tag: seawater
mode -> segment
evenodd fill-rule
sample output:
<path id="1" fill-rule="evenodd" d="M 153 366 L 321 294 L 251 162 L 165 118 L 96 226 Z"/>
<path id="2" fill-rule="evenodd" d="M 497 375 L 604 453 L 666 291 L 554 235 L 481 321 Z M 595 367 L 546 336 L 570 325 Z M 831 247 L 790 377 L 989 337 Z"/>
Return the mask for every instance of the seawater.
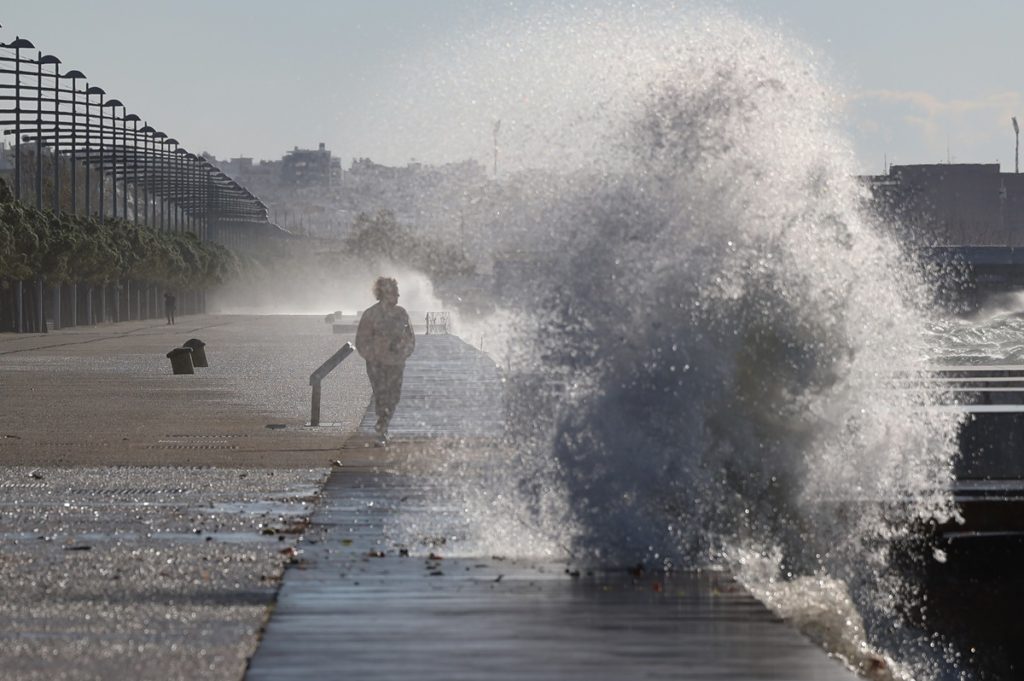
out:
<path id="1" fill-rule="evenodd" d="M 464 246 L 482 265 L 513 260 L 509 298 L 500 301 L 500 353 L 509 389 L 509 434 L 488 456 L 446 461 L 447 494 L 460 531 L 456 550 L 470 554 L 557 558 L 579 565 L 645 565 L 667 570 L 719 567 L 733 571 L 752 591 L 853 667 L 878 678 L 960 678 L 955 652 L 902 619 L 921 592 L 895 565 L 892 551 L 924 522 L 948 520 L 954 512 L 950 490 L 959 414 L 929 408 L 947 400 L 941 388 L 924 380 L 894 391 L 891 377 L 925 377 L 930 366 L 955 355 L 955 325 L 934 307 L 929 274 L 869 211 L 842 122 L 843 99 L 807 49 L 786 36 L 720 12 L 589 12 L 526 15 L 426 57 L 402 93 L 419 133 L 453 149 L 471 148 L 499 119 L 503 175 L 493 186 L 466 188 L 466 205 L 485 207 L 465 230 Z M 419 525 L 403 529 L 411 535 L 431 532 Z"/>
<path id="2" fill-rule="evenodd" d="M 1003 293 L 991 296 L 989 303 L 969 316 L 948 316 L 932 320 L 926 328 L 925 337 L 929 347 L 929 355 L 932 362 L 937 365 L 991 366 L 996 365 L 1024 365 L 1024 293 Z"/>

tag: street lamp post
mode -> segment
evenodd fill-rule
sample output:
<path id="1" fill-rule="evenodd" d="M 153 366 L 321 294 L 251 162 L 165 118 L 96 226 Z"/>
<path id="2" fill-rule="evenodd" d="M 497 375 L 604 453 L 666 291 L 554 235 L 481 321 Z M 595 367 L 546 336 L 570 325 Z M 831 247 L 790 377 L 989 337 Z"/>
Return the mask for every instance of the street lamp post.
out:
<path id="1" fill-rule="evenodd" d="M 196 156 L 184 149 L 179 149 L 181 171 L 181 193 L 183 197 L 182 231 L 188 231 L 195 234 L 194 219 L 192 172 Z M 199 310 L 199 291 L 194 286 L 191 293 L 191 303 L 189 313 L 196 314 Z"/>
<path id="2" fill-rule="evenodd" d="M 172 211 L 173 225 L 171 219 L 168 220 L 168 227 L 177 234 L 179 226 L 179 215 L 180 199 L 178 195 L 178 179 L 177 175 L 178 161 L 177 149 L 179 144 L 177 140 L 173 138 L 168 138 L 164 140 L 164 145 L 173 145 L 174 149 L 170 151 L 168 167 L 169 189 L 169 193 L 168 208 L 171 209 L 171 200 L 173 200 L 173 213 Z"/>
<path id="3" fill-rule="evenodd" d="M 86 158 L 85 169 L 86 173 L 85 184 L 85 211 L 87 219 L 92 219 L 92 189 L 91 185 L 93 156 L 92 111 L 92 96 L 97 94 L 100 98 L 100 141 L 99 148 L 102 155 L 102 138 L 103 113 L 102 104 L 105 91 L 97 86 L 90 86 L 86 82 L 86 125 L 85 144 Z M 91 285 L 87 291 L 86 308 L 87 324 L 95 325 L 96 320 L 93 314 L 93 289 Z M 100 313 L 99 321 L 106 322 L 106 285 L 101 286 Z M 101 161 L 100 200 L 100 219 L 102 219 L 103 208 L 102 193 L 102 163 Z"/>
<path id="4" fill-rule="evenodd" d="M 192 204 L 193 198 L 193 172 L 195 155 L 191 153 L 181 149 L 181 162 L 183 167 L 182 178 L 182 194 L 185 198 L 182 218 L 183 224 L 183 231 L 189 231 L 194 233 L 194 210 Z"/>
<path id="5" fill-rule="evenodd" d="M 155 218 L 155 210 L 154 208 L 152 220 L 150 217 L 150 202 L 151 204 L 150 189 L 151 180 L 150 171 L 150 166 L 151 144 L 153 140 L 152 134 L 156 132 L 146 121 L 143 127 L 138 131 L 145 135 L 143 142 L 143 167 L 142 174 L 144 178 L 143 187 L 143 195 L 144 209 L 143 220 L 146 225 L 154 228 Z"/>
<path id="6" fill-rule="evenodd" d="M 42 191 L 42 123 L 43 115 L 42 100 L 43 94 L 42 65 L 54 65 L 53 84 L 53 124 L 54 128 L 51 161 L 54 173 L 52 206 L 54 214 L 58 215 L 60 211 L 59 152 L 59 70 L 60 59 L 52 55 L 44 55 L 39 58 L 37 91 L 37 208 L 41 209 Z M 52 311 L 53 329 L 59 329 L 61 325 L 61 282 L 54 282 L 52 290 Z M 41 276 L 38 285 L 41 299 L 43 290 L 43 282 Z M 41 318 L 43 306 L 40 299 L 39 309 Z M 48 329 L 43 325 L 44 332 Z"/>
<path id="7" fill-rule="evenodd" d="M 51 55 L 44 55 L 39 51 L 36 63 L 37 67 L 36 78 L 36 132 L 35 139 L 36 157 L 35 162 L 36 168 L 35 189 L 36 209 L 42 212 L 42 181 L 43 111 L 43 65 L 60 61 Z"/>
<path id="8" fill-rule="evenodd" d="M 21 68 L 22 60 L 20 55 L 21 49 L 32 49 L 35 45 L 26 39 L 16 37 L 15 41 L 2 46 L 15 50 L 15 140 L 16 147 L 15 162 L 15 198 L 20 200 L 22 184 L 21 179 L 21 157 L 22 153 L 21 144 L 21 101 Z M 22 331 L 20 313 L 18 332 Z"/>
<path id="9" fill-rule="evenodd" d="M 15 124 L 15 197 L 20 200 L 21 196 L 21 159 L 22 153 L 21 142 L 21 66 L 22 60 L 20 55 L 21 49 L 31 49 L 35 46 L 29 41 L 16 36 L 15 41 L 2 46 L 15 50 L 15 97 L 14 102 Z M 19 279 L 15 284 L 15 302 L 16 332 L 21 333 L 25 331 L 24 314 L 24 283 Z"/>
<path id="10" fill-rule="evenodd" d="M 116 122 L 116 107 L 125 107 L 117 98 L 106 101 L 103 106 L 110 109 L 110 143 L 111 155 L 110 159 L 111 173 L 111 205 L 112 217 L 115 221 L 118 216 L 118 203 L 117 190 L 118 168 L 117 162 L 118 158 Z M 118 323 L 121 319 L 121 291 L 122 285 L 119 280 L 114 287 L 114 321 Z M 131 294 L 129 282 L 127 292 L 128 301 L 127 310 L 127 315 L 129 322 L 131 319 Z M 101 150 L 101 164 L 105 154 Z M 101 180 L 105 185 L 105 178 L 101 173 Z"/>
<path id="11" fill-rule="evenodd" d="M 95 86 L 90 87 L 86 82 L 86 138 L 85 142 L 86 148 L 86 183 L 85 188 L 86 196 L 85 209 L 87 217 L 92 217 L 91 203 L 92 197 L 91 183 L 92 171 L 92 162 L 93 158 L 92 151 L 93 142 L 92 131 L 92 104 L 91 99 L 92 95 L 98 95 L 100 98 L 100 122 L 102 131 L 102 99 L 105 92 L 102 88 Z M 102 147 L 102 134 L 101 139 L 100 147 Z"/>
<path id="12" fill-rule="evenodd" d="M 167 227 L 165 203 L 167 198 L 165 157 L 164 148 L 166 134 L 160 131 L 155 131 L 152 136 L 154 139 L 154 173 L 160 185 L 155 189 L 160 205 L 160 215 L 159 226 L 161 231 L 167 231 Z M 156 207 L 154 204 L 154 220 L 155 216 Z M 156 144 L 160 145 L 158 153 Z"/>
<path id="13" fill-rule="evenodd" d="M 105 165 L 104 160 L 105 152 L 104 148 L 106 141 L 105 127 L 106 127 L 104 110 L 105 106 L 104 101 L 105 92 L 100 88 L 95 88 L 100 97 L 98 105 L 99 107 L 99 140 L 98 151 L 99 193 L 98 197 L 99 209 L 99 221 L 104 221 L 106 216 L 105 199 Z"/>
<path id="14" fill-rule="evenodd" d="M 132 168 L 131 172 L 132 186 L 133 221 L 137 226 L 139 222 L 138 188 L 139 178 L 138 149 L 138 124 L 140 117 L 135 114 L 127 114 L 124 121 L 133 123 L 132 138 L 132 149 L 131 154 Z M 125 198 L 125 213 L 127 216 L 127 173 L 126 171 Z M 127 151 L 127 134 L 126 132 L 125 143 L 125 147 Z"/>
<path id="15" fill-rule="evenodd" d="M 190 153 L 186 155 L 187 163 L 187 177 L 189 201 L 188 204 L 188 223 L 190 231 L 197 233 L 195 204 L 196 180 L 195 176 L 196 158 L 195 154 Z"/>
<path id="16" fill-rule="evenodd" d="M 100 112 L 101 127 L 100 164 L 100 218 L 104 221 L 106 207 L 104 194 L 106 182 L 105 174 L 107 126 L 104 109 L 109 108 L 111 113 L 109 130 L 110 130 L 111 149 L 113 150 L 116 144 L 115 117 L 115 106 L 124 106 L 116 98 L 103 102 L 101 97 Z M 117 179 L 116 156 L 112 150 L 111 165 L 112 181 L 111 185 L 112 195 L 111 208 L 113 219 L 117 218 Z M 120 294 L 120 280 L 113 287 L 113 319 L 115 323 L 120 322 L 121 299 Z"/>
<path id="17" fill-rule="evenodd" d="M 71 144 L 70 148 L 71 156 L 71 174 L 70 178 L 71 186 L 71 209 L 73 213 L 77 214 L 77 127 L 78 123 L 77 118 L 77 79 L 85 78 L 84 74 L 77 70 L 72 70 L 65 73 L 63 77 L 71 80 Z"/>
<path id="18" fill-rule="evenodd" d="M 185 150 L 176 145 L 173 162 L 174 164 L 173 172 L 175 205 L 175 230 L 180 233 L 186 232 L 185 223 L 183 181 L 183 169 L 182 164 L 184 157 Z"/>
<path id="19" fill-rule="evenodd" d="M 70 202 L 72 214 L 77 215 L 77 128 L 78 123 L 77 106 L 77 79 L 85 78 L 84 74 L 77 70 L 72 70 L 64 73 L 63 78 L 71 80 L 71 98 L 70 167 Z M 71 313 L 71 327 L 77 327 L 78 293 L 77 281 L 71 283 L 71 294 L 72 298 Z M 86 313 L 87 319 L 91 311 L 88 307 Z"/>
<path id="20" fill-rule="evenodd" d="M 117 183 L 118 173 L 117 162 L 118 156 L 117 152 L 116 115 L 116 107 L 125 107 L 118 99 L 110 99 L 103 106 L 109 108 L 111 113 L 110 120 L 111 160 L 111 200 L 112 217 L 116 220 L 118 216 Z"/>
<path id="21" fill-rule="evenodd" d="M 39 51 L 36 63 L 37 67 L 36 80 L 36 110 L 35 167 L 36 172 L 35 187 L 35 200 L 37 210 L 42 211 L 42 93 L 42 59 L 43 55 Z"/>
<path id="22" fill-rule="evenodd" d="M 155 135 L 157 131 L 144 121 L 144 125 L 139 131 L 144 134 L 142 154 L 143 168 L 142 172 L 143 178 L 144 223 L 150 228 L 156 230 L 156 206 L 152 205 L 152 218 L 150 210 L 152 202 L 150 188 L 153 182 L 153 173 L 151 167 L 155 170 L 155 166 L 152 162 L 155 145 Z M 147 299 L 147 309 L 152 298 L 152 316 L 158 315 L 159 307 L 157 301 L 158 292 L 155 285 L 150 284 L 150 295 Z"/>
<path id="23" fill-rule="evenodd" d="M 127 126 L 130 119 L 127 113 L 126 107 L 122 106 L 122 129 L 121 144 L 122 194 L 122 217 L 128 221 L 128 182 L 129 178 L 128 159 L 128 133 Z M 138 120 L 137 115 L 134 120 Z"/>
<path id="24" fill-rule="evenodd" d="M 132 158 L 132 169 L 131 173 L 133 190 L 133 222 L 137 226 L 139 221 L 138 210 L 138 178 L 137 149 L 136 143 L 137 137 L 137 124 L 140 119 L 136 114 L 128 114 L 124 108 L 123 123 L 122 148 L 122 175 L 123 179 L 122 196 L 122 212 L 124 219 L 128 220 L 128 179 L 129 175 L 128 166 L 128 138 L 127 123 L 132 121 L 133 127 L 132 146 L 131 150 Z M 142 319 L 142 300 L 143 290 L 136 281 L 136 319 Z M 128 284 L 129 306 L 129 318 L 131 318 L 131 284 L 129 280 Z"/>
<path id="25" fill-rule="evenodd" d="M 59 172 L 60 118 L 59 81 L 60 77 L 59 70 L 60 59 L 52 55 L 46 55 L 40 60 L 44 64 L 54 64 L 53 81 L 53 148 L 52 153 L 53 175 L 53 210 L 55 214 L 60 214 L 60 181 Z"/>
<path id="26" fill-rule="evenodd" d="M 43 54 L 39 51 L 36 61 L 37 68 L 36 75 L 36 102 L 35 171 L 35 197 L 36 209 L 41 212 L 42 208 L 42 91 L 42 77 Z M 41 271 L 36 278 L 36 293 L 35 297 L 36 317 L 36 331 L 44 333 L 48 331 L 45 324 L 43 298 L 43 279 Z"/>
<path id="27" fill-rule="evenodd" d="M 201 195 L 202 215 L 202 231 L 201 240 L 205 241 L 209 239 L 209 221 L 211 206 L 210 207 L 212 197 L 211 186 L 212 182 L 211 169 L 210 163 L 203 158 L 201 179 L 202 185 Z"/>

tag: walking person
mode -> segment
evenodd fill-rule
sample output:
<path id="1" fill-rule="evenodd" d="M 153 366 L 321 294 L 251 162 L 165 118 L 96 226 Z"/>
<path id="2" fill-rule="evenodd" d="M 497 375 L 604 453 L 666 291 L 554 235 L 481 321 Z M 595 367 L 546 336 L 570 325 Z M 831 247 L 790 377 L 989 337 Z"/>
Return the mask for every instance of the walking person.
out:
<path id="1" fill-rule="evenodd" d="M 172 292 L 164 292 L 164 301 L 165 313 L 168 325 L 172 325 L 175 323 L 176 297 Z"/>
<path id="2" fill-rule="evenodd" d="M 367 372 L 373 391 L 374 408 L 377 419 L 375 428 L 378 446 L 385 446 L 389 440 L 388 426 L 400 399 L 405 363 L 414 350 L 415 340 L 408 314 L 405 309 L 397 305 L 399 294 L 397 280 L 389 277 L 380 277 L 374 282 L 373 293 L 378 302 L 364 312 L 358 325 L 355 344 L 358 352 L 365 359 Z"/>

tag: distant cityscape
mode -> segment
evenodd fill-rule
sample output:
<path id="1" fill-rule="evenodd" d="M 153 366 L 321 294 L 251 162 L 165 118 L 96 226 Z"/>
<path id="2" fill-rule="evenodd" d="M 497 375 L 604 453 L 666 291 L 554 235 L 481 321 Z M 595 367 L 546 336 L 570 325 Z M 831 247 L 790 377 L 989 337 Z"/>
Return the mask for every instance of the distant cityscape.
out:
<path id="1" fill-rule="evenodd" d="M 424 228 L 425 206 L 452 188 L 488 182 L 485 165 L 472 160 L 438 166 L 433 166 L 411 161 L 406 166 L 395 167 L 378 164 L 367 158 L 354 158 L 347 169 L 323 142 L 314 149 L 295 147 L 276 160 L 256 160 L 246 155 L 223 160 L 204 152 L 205 158 L 262 199 L 268 206 L 271 220 L 293 233 L 328 238 L 346 236 L 359 213 L 372 214 L 380 210 L 391 210 L 401 222 Z"/>
<path id="2" fill-rule="evenodd" d="M 478 219 L 489 197 L 495 195 L 495 181 L 484 164 L 474 160 L 435 166 L 412 161 L 404 166 L 386 166 L 365 158 L 353 158 L 347 169 L 323 142 L 313 149 L 295 147 L 276 160 L 256 160 L 246 155 L 222 160 L 206 152 L 201 155 L 266 202 L 271 220 L 294 234 L 328 238 L 345 238 L 360 213 L 372 214 L 387 209 L 401 222 L 415 229 L 440 230 L 450 238 L 464 225 L 451 225 L 454 213 L 462 223 Z M 861 176 L 875 209 L 906 239 L 918 245 L 965 247 L 1024 247 L 1024 175 L 1001 171 L 999 163 L 891 165 L 883 175 Z M 0 178 L 13 175 L 12 149 L 0 143 Z"/>

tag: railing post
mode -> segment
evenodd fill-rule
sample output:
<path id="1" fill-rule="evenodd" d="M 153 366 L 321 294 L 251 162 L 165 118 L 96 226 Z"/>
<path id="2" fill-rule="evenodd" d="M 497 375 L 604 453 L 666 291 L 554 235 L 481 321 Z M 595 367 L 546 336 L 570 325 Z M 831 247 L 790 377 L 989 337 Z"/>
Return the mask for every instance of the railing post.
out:
<path id="1" fill-rule="evenodd" d="M 310 424 L 312 426 L 319 426 L 321 402 L 321 382 L 317 380 L 312 383 L 312 398 Z"/>
<path id="2" fill-rule="evenodd" d="M 351 342 L 346 342 L 342 347 L 311 374 L 309 381 L 312 391 L 310 426 L 319 426 L 320 420 L 321 392 L 321 381 L 348 356 L 355 350 Z"/>

